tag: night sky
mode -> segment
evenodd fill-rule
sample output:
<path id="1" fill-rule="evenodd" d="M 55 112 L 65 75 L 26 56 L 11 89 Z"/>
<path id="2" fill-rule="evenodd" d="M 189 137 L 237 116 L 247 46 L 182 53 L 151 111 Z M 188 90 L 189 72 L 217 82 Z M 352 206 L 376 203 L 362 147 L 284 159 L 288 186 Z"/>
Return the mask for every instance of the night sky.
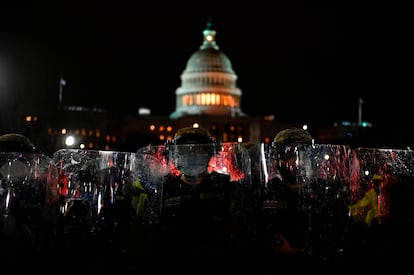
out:
<path id="1" fill-rule="evenodd" d="M 238 77 L 237 85 L 242 91 L 242 111 L 251 116 L 273 115 L 279 120 L 293 123 L 328 124 L 345 120 L 357 122 L 359 97 L 363 99 L 362 110 L 363 119 L 376 124 L 384 124 L 407 120 L 411 85 L 407 86 L 408 73 L 404 66 L 407 35 L 403 35 L 402 27 L 409 19 L 385 7 L 374 10 L 361 6 L 357 8 L 323 5 L 313 7 L 302 4 L 247 6 L 225 6 L 208 2 L 203 6 L 169 6 L 159 3 L 157 8 L 133 4 L 105 4 L 97 1 L 79 5 L 70 1 L 57 4 L 0 7 L 0 76 L 1 112 L 12 112 L 19 108 L 32 112 L 57 108 L 58 100 L 59 80 L 61 76 L 67 81 L 63 91 L 63 104 L 102 108 L 110 111 L 134 113 L 141 107 L 151 108 L 153 115 L 167 116 L 175 110 L 175 91 L 181 84 L 180 76 L 189 58 L 201 46 L 203 39 L 202 33 L 209 19 L 217 32 L 216 41 L 221 50 L 228 56 Z"/>

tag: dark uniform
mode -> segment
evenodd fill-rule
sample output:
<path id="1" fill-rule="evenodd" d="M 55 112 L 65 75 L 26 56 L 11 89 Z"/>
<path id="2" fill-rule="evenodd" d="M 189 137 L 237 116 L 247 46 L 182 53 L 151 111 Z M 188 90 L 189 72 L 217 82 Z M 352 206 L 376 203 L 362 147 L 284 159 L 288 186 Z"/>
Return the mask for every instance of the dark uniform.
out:
<path id="1" fill-rule="evenodd" d="M 57 196 L 54 178 L 57 175 L 50 165 L 51 159 L 40 153 L 32 141 L 26 136 L 15 133 L 0 135 L 0 227 L 1 261 L 12 267 L 14 271 L 29 271 L 34 272 L 39 271 L 43 268 L 46 261 L 51 261 L 56 251 L 56 224 Z"/>
<path id="2" fill-rule="evenodd" d="M 161 221 L 164 232 L 163 238 L 167 247 L 172 248 L 188 249 L 188 253 L 200 251 L 200 249 L 224 249 L 229 243 L 234 225 L 235 225 L 238 208 L 230 203 L 237 204 L 239 187 L 237 182 L 230 182 L 228 175 L 220 174 L 216 172 L 212 172 L 196 187 L 183 183 L 179 177 L 168 177 L 164 183 L 163 202 Z"/>
<path id="3" fill-rule="evenodd" d="M 259 179 L 258 214 L 258 221 L 259 235 L 261 242 L 262 250 L 271 257 L 276 256 L 269 261 L 269 269 L 276 260 L 279 265 L 289 265 L 297 261 L 302 258 L 302 254 L 304 239 L 304 218 L 301 213 L 300 209 L 300 195 L 302 184 L 297 181 L 297 169 L 295 151 L 296 146 L 300 144 L 310 144 L 314 141 L 312 137 L 308 132 L 298 128 L 289 128 L 279 132 L 275 137 L 272 144 L 265 148 L 264 160 L 262 154 L 253 153 L 253 159 L 259 163 L 266 163 L 266 165 L 256 169 L 260 171 Z"/>
<path id="4" fill-rule="evenodd" d="M 233 181 L 228 173 L 209 169 L 210 160 L 218 154 L 221 147 L 206 130 L 199 128 L 184 128 L 177 131 L 173 141 L 167 145 L 168 159 L 171 169 L 168 175 L 163 179 L 161 212 L 159 222 L 159 237 L 156 247 L 156 256 L 162 255 L 164 260 L 180 260 L 185 259 L 188 264 L 204 264 L 203 269 L 217 267 L 223 264 L 231 264 L 226 260 L 229 255 L 236 256 L 235 253 L 241 253 L 241 236 L 244 229 L 241 213 L 241 189 L 239 181 Z M 209 264 L 205 266 L 207 260 Z"/>

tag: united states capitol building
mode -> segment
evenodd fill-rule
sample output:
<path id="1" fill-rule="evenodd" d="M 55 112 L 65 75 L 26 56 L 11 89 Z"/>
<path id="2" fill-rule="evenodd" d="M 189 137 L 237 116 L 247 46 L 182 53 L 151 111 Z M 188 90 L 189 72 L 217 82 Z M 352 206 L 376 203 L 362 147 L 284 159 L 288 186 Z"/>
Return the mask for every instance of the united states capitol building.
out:
<path id="1" fill-rule="evenodd" d="M 68 106 L 60 105 L 53 113 L 40 115 L 24 114 L 24 122 L 20 118 L 16 123 L 16 130 L 28 136 L 42 147 L 44 151 L 50 153 L 62 148 L 80 148 L 102 150 L 134 151 L 148 144 L 161 144 L 171 139 L 175 131 L 180 128 L 195 125 L 208 129 L 220 140 L 224 142 L 272 142 L 273 138 L 278 131 L 290 126 L 301 127 L 303 125 L 288 125 L 276 120 L 273 116 L 253 117 L 245 114 L 241 108 L 242 91 L 237 85 L 237 75 L 228 56 L 221 50 L 216 40 L 216 32 L 208 23 L 206 28 L 202 30 L 203 40 L 200 47 L 190 56 L 181 75 L 181 84 L 175 91 L 176 98 L 175 109 L 168 117 L 152 116 L 150 110 L 142 109 L 136 114 L 109 113 L 104 110 L 77 106 Z M 361 127 L 361 125 L 350 124 L 348 125 L 335 125 L 309 130 L 317 143 L 329 143 L 377 146 L 387 142 L 382 140 L 374 143 L 370 136 L 377 135 L 378 128 L 372 127 Z"/>

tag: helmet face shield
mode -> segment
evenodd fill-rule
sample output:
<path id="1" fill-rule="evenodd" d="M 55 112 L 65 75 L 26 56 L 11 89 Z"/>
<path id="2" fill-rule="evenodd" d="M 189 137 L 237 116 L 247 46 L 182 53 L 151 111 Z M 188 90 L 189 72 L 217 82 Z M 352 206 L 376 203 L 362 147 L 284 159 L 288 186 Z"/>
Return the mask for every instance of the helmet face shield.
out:
<path id="1" fill-rule="evenodd" d="M 169 144 L 169 161 L 179 172 L 181 174 L 187 177 L 196 178 L 208 174 L 210 161 L 212 156 L 216 155 L 217 145 L 218 145 L 208 130 L 201 128 L 186 127 L 180 129 L 177 131 L 171 144 Z"/>
<path id="2" fill-rule="evenodd" d="M 187 176 L 194 177 L 200 176 L 208 172 L 208 168 L 210 161 L 211 157 L 216 154 L 216 148 L 215 144 L 184 144 L 180 145 L 171 145 L 169 149 L 169 159 L 179 171 L 183 174 Z"/>

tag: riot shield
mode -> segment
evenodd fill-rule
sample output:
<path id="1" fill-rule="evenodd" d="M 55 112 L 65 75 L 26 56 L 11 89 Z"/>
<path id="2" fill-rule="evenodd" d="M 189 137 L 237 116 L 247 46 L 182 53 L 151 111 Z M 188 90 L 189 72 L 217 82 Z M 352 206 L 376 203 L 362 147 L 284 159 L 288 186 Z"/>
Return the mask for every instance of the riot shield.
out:
<path id="1" fill-rule="evenodd" d="M 136 167 L 135 153 L 129 152 L 73 149 L 62 149 L 55 152 L 52 157 L 59 172 L 58 186 L 59 202 L 59 216 L 61 229 L 62 261 L 66 261 L 78 259 L 74 265 L 70 265 L 70 268 L 94 271 L 110 270 L 115 269 L 119 271 L 130 269 L 133 264 L 135 256 L 139 256 L 141 251 L 145 251 L 145 235 L 141 219 L 137 214 L 135 198 L 143 192 L 134 183 L 134 175 Z M 118 259 L 116 266 L 110 260 L 114 257 Z"/>
<path id="2" fill-rule="evenodd" d="M 221 143 L 219 144 L 170 144 L 144 147 L 137 151 L 136 155 L 138 168 L 135 176 L 148 194 L 147 204 L 143 216 L 151 227 L 154 253 L 159 257 L 183 257 L 189 260 L 199 261 L 207 254 L 222 262 L 219 258 L 227 251 L 241 244 L 241 238 L 246 238 L 247 230 L 247 218 L 243 215 L 246 202 L 243 191 L 249 188 L 250 166 L 250 161 L 247 149 L 240 143 Z"/>
<path id="3" fill-rule="evenodd" d="M 405 264 L 409 256 L 403 252 L 402 247 L 412 247 L 414 243 L 414 238 L 412 233 L 414 229 L 414 205 L 411 200 L 414 193 L 414 175 L 413 150 L 378 148 L 358 148 L 353 151 L 350 187 L 351 192 L 350 215 L 352 223 L 351 231 L 352 235 L 352 244 L 359 249 L 353 249 L 353 257 L 361 262 L 369 261 Z"/>
<path id="4" fill-rule="evenodd" d="M 309 261 L 327 261 L 332 262 L 340 260 L 348 225 L 349 183 L 349 168 L 351 147 L 343 145 L 317 144 L 308 145 L 298 144 L 283 145 L 279 144 L 267 144 L 263 143 L 250 148 L 251 162 L 257 164 L 252 166 L 253 183 L 258 190 L 258 210 L 259 222 L 266 247 L 270 246 L 273 252 L 292 255 L 297 259 Z"/>
<path id="5" fill-rule="evenodd" d="M 56 253 L 57 235 L 57 171 L 51 158 L 45 155 L 38 153 L 4 152 L 0 152 L 0 228 L 1 260 L 15 270 L 39 270 L 46 264 L 52 262 L 51 257 Z"/>

